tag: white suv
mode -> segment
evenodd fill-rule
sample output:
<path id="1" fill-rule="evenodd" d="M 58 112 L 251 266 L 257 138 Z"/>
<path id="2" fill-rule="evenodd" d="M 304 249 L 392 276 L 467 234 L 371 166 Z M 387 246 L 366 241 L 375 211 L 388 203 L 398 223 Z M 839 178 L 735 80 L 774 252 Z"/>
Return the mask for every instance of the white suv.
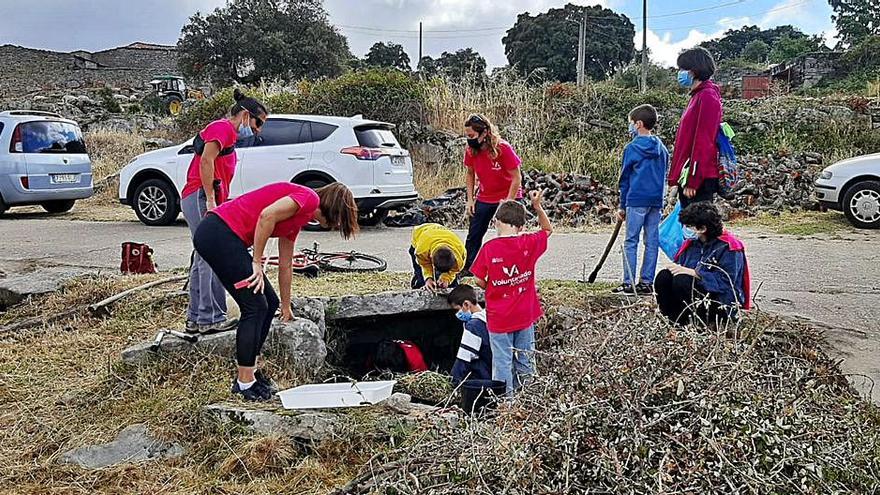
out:
<path id="1" fill-rule="evenodd" d="M 816 194 L 821 204 L 831 209 L 843 211 L 850 223 L 859 228 L 874 229 L 880 228 L 880 154 L 872 154 L 851 158 L 834 164 L 824 169 L 815 183 Z"/>
<path id="2" fill-rule="evenodd" d="M 365 120 L 359 116 L 349 118 L 306 115 L 271 115 L 265 123 L 259 136 L 252 146 L 236 148 L 238 162 L 230 193 L 233 198 L 270 183 L 289 181 L 315 188 L 337 181 L 346 184 L 353 192 L 359 207 L 362 225 L 376 225 L 384 218 L 389 210 L 410 204 L 419 199 L 413 181 L 413 168 L 409 152 L 400 146 L 392 131 L 394 124 Z M 191 140 L 186 143 L 136 156 L 120 173 L 119 199 L 121 203 L 131 206 L 144 224 L 152 226 L 172 224 L 179 215 L 180 192 L 184 187 L 193 152 Z"/>

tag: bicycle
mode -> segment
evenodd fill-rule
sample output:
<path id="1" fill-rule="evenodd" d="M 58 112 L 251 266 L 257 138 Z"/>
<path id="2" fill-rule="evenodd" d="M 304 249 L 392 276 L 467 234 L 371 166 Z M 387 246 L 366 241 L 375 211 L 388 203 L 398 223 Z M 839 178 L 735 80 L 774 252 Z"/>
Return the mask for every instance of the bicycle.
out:
<path id="1" fill-rule="evenodd" d="M 294 254 L 292 263 L 294 271 L 309 276 L 317 276 L 317 270 L 325 270 L 331 272 L 352 272 L 356 273 L 377 272 L 384 272 L 387 268 L 387 262 L 379 257 L 353 251 L 347 252 L 331 252 L 323 253 L 319 251 L 319 242 L 314 242 L 312 249 L 306 248 Z M 279 266 L 278 256 L 264 256 L 262 260 L 263 264 Z"/>

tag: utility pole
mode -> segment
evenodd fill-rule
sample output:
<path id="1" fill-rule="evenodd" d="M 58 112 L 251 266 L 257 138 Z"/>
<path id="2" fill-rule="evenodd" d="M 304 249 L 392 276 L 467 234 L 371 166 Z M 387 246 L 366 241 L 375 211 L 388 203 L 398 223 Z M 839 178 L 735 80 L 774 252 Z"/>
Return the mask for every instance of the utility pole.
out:
<path id="1" fill-rule="evenodd" d="M 643 26 L 642 49 L 641 72 L 641 93 L 644 94 L 647 89 L 647 72 L 648 66 L 647 43 L 647 0 L 643 0 Z"/>
<path id="2" fill-rule="evenodd" d="M 578 87 L 584 85 L 585 59 L 586 29 L 586 13 L 585 11 L 583 20 L 579 24 L 578 54 L 577 55 L 577 77 L 576 79 Z"/>
<path id="3" fill-rule="evenodd" d="M 419 23 L 419 57 L 417 63 L 417 69 L 423 57 L 423 24 L 421 20 Z"/>

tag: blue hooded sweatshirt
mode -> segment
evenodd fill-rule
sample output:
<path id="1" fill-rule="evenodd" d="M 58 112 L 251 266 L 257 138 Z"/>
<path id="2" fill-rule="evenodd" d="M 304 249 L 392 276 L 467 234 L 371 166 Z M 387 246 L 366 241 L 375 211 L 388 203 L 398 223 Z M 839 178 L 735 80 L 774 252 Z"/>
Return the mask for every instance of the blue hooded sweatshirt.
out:
<path id="1" fill-rule="evenodd" d="M 669 155 L 667 149 L 658 137 L 652 136 L 638 136 L 626 146 L 623 156 L 623 163 L 620 181 L 620 208 L 624 209 L 628 207 L 649 207 L 662 208 L 669 160 Z"/>

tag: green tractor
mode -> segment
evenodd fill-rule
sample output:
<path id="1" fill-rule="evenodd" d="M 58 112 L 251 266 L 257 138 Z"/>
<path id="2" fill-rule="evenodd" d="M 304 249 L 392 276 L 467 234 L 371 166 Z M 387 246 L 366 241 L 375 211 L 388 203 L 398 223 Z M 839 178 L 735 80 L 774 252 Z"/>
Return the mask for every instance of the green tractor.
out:
<path id="1" fill-rule="evenodd" d="M 178 115 L 182 109 L 183 102 L 188 99 L 204 99 L 204 93 L 199 90 L 194 90 L 188 89 L 182 76 L 157 76 L 149 83 L 153 88 L 155 94 L 163 103 L 165 107 L 171 115 Z"/>

